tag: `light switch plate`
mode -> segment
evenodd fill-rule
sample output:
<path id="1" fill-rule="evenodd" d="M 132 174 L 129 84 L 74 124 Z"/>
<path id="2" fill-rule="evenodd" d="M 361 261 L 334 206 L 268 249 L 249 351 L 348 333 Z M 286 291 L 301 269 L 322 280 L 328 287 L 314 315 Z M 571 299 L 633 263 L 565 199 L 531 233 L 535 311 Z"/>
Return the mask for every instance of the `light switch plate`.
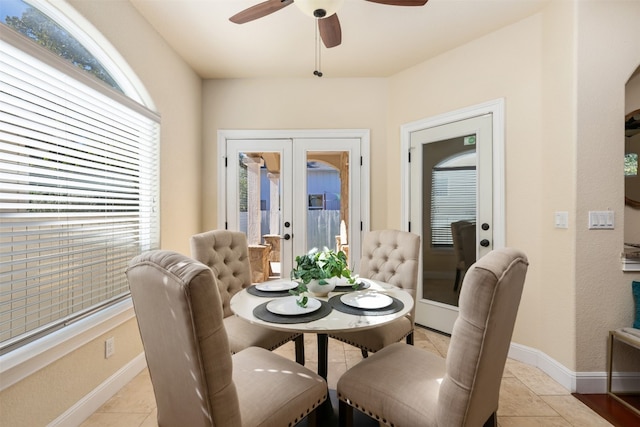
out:
<path id="1" fill-rule="evenodd" d="M 589 211 L 589 229 L 614 229 L 614 225 L 615 220 L 614 215 L 614 211 L 609 210 L 605 211 Z"/>
<path id="2" fill-rule="evenodd" d="M 566 229 L 568 228 L 568 212 L 566 211 L 557 211 L 554 216 L 555 220 L 554 225 L 555 223 L 555 228 Z"/>

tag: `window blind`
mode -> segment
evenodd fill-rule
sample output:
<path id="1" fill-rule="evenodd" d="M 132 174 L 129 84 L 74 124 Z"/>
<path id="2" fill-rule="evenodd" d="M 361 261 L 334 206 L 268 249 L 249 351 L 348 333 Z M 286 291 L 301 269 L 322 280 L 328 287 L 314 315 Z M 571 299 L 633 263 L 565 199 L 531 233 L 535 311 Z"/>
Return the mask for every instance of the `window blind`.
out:
<path id="1" fill-rule="evenodd" d="M 147 114 L 120 102 L 56 67 L 51 66 L 0 40 L 0 351 L 5 351 L 46 331 L 57 328 L 98 308 L 127 296 L 129 291 L 124 272 L 129 260 L 140 252 L 159 247 L 158 177 L 159 159 L 159 119 L 151 112 Z"/>
<path id="2" fill-rule="evenodd" d="M 431 238 L 432 246 L 453 246 L 450 224 L 455 221 L 464 220 L 475 222 L 476 218 L 476 167 L 461 167 L 459 168 L 434 168 L 432 172 L 431 223 Z"/>

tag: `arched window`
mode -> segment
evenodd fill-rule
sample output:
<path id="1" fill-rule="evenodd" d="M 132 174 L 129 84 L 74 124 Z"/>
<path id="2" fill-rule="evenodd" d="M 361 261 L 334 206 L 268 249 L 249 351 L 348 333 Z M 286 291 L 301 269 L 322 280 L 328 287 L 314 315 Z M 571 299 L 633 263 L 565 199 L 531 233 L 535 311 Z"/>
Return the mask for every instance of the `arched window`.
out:
<path id="1" fill-rule="evenodd" d="M 453 247 L 451 232 L 451 223 L 462 220 L 475 222 L 476 218 L 476 151 L 468 151 L 443 160 L 434 167 L 432 171 L 431 231 L 432 235 L 432 247 Z"/>
<path id="2" fill-rule="evenodd" d="M 61 25 L 34 5 L 15 0 L 1 0 L 0 5 L 0 327 L 0 353 L 6 352 L 127 297 L 129 293 L 124 271 L 129 260 L 138 253 L 159 247 L 158 177 L 159 173 L 159 116 L 141 104 L 121 71 L 114 77 L 115 64 L 97 60 L 97 56 L 108 57 L 94 47 L 87 48 L 66 30 L 70 24 Z"/>

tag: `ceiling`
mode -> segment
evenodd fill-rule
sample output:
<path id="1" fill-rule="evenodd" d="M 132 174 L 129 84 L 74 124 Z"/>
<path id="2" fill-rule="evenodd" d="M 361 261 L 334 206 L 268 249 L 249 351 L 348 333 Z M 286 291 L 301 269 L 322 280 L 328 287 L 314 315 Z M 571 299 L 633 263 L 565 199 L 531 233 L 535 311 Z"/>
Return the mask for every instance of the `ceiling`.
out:
<path id="1" fill-rule="evenodd" d="M 315 19 L 304 14 L 293 4 L 263 18 L 240 25 L 229 21 L 229 17 L 264 0 L 130 0 L 133 5 L 179 55 L 204 79 L 272 77 L 286 78 L 312 77 L 315 69 Z M 361 0 L 345 0 L 338 14 L 342 29 L 342 45 L 329 49 L 323 48 L 321 52 L 321 70 L 325 78 L 340 77 L 387 77 L 433 57 L 540 11 L 549 0 L 431 0 L 423 7 L 389 6 Z"/>

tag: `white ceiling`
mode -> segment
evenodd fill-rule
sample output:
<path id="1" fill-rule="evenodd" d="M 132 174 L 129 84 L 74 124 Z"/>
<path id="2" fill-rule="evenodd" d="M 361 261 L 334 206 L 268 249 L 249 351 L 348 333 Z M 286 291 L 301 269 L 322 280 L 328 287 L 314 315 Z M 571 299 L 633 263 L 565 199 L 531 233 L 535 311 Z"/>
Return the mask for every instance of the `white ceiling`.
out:
<path id="1" fill-rule="evenodd" d="M 315 19 L 304 14 L 293 4 L 263 18 L 240 25 L 229 22 L 228 17 L 263 0 L 130 0 L 134 6 L 189 65 L 203 78 L 300 77 L 312 77 L 315 69 Z M 321 55 L 323 78 L 339 77 L 387 77 L 465 43 L 538 12 L 550 0 L 431 0 L 423 7 L 404 7 L 383 5 L 362 0 L 346 0 L 338 13 L 342 29 L 342 44 L 329 50 L 323 47 Z"/>

